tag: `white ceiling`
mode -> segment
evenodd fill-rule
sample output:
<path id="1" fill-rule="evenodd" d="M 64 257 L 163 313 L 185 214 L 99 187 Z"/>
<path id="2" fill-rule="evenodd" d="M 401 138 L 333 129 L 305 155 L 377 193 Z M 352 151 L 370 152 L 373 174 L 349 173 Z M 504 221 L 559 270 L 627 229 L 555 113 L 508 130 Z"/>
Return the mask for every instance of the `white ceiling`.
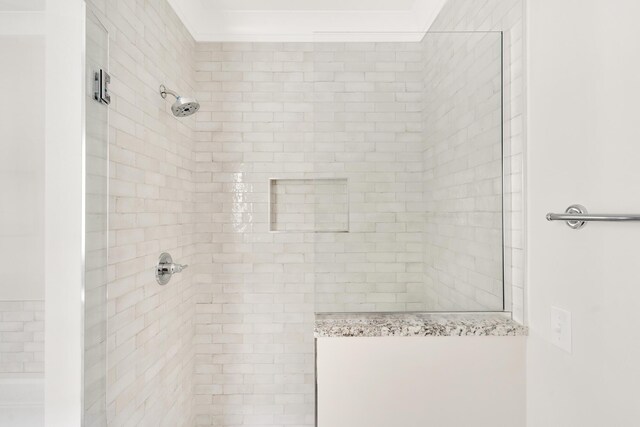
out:
<path id="1" fill-rule="evenodd" d="M 0 0 L 0 36 L 31 35 L 44 35 L 46 29 L 45 12 L 45 0 Z"/>
<path id="2" fill-rule="evenodd" d="M 411 8 L 415 0 L 328 0 L 320 1 L 298 0 L 209 0 L 202 3 L 208 3 L 209 6 L 224 10 L 330 10 L 365 10 L 369 9 L 376 10 L 405 10 Z"/>
<path id="3" fill-rule="evenodd" d="M 11 11 L 11 12 L 20 11 L 45 11 L 45 0 L 0 0 L 0 12 Z"/>
<path id="4" fill-rule="evenodd" d="M 260 41 L 269 42 L 292 41 L 414 41 L 419 40 L 435 19 L 446 0 L 168 0 L 197 41 Z"/>

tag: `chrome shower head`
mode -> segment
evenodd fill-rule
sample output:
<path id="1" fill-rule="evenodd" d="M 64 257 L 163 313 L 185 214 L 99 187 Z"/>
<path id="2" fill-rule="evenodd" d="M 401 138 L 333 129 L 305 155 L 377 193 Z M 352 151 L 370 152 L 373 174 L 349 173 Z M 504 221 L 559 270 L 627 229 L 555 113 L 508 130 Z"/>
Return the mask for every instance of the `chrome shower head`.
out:
<path id="1" fill-rule="evenodd" d="M 184 117 L 189 116 L 195 113 L 199 110 L 200 106 L 199 102 L 194 98 L 187 97 L 183 97 L 177 94 L 173 91 L 168 89 L 162 84 L 160 87 L 160 93 L 163 98 L 166 98 L 167 94 L 173 95 L 176 99 L 171 108 L 174 116 L 179 117 Z"/>
<path id="2" fill-rule="evenodd" d="M 171 108 L 174 116 L 179 117 L 185 117 L 191 115 L 195 113 L 199 110 L 200 106 L 198 102 L 195 98 L 189 98 L 178 96 Z"/>

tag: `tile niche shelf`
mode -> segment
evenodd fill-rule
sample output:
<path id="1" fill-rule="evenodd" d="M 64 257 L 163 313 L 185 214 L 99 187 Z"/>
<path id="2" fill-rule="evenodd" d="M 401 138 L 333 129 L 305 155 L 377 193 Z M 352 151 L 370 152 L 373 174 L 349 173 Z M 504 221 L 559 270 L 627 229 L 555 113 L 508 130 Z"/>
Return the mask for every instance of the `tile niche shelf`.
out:
<path id="1" fill-rule="evenodd" d="M 269 216 L 270 232 L 294 232 L 343 233 L 349 231 L 349 205 L 348 182 L 346 178 L 318 178 L 296 179 L 281 179 L 270 179 L 269 186 Z"/>

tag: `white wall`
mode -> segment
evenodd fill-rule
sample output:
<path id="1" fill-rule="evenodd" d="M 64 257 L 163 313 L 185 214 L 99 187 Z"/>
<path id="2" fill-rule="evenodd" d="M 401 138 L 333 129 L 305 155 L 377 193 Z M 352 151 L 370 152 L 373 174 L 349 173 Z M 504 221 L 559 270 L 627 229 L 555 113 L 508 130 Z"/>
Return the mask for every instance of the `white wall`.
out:
<path id="1" fill-rule="evenodd" d="M 640 415 L 640 368 L 640 332 L 638 314 L 640 291 L 637 267 L 640 224 L 591 223 L 579 231 L 571 230 L 562 223 L 548 223 L 544 218 L 546 211 L 562 211 L 571 203 L 581 203 L 593 212 L 639 212 L 640 169 L 637 164 L 640 157 L 640 130 L 638 126 L 640 90 L 640 27 L 636 24 L 640 13 L 640 3 L 634 0 L 606 1 L 560 0 L 529 1 L 528 26 L 529 121 L 528 136 L 528 278 L 531 334 L 528 347 L 528 422 L 530 427 L 636 426 Z M 573 347 L 571 355 L 550 344 L 549 318 L 551 305 L 572 311 L 573 329 Z"/>
<path id="2" fill-rule="evenodd" d="M 450 427 L 523 427 L 525 422 L 525 337 L 508 337 L 479 336 L 475 337 L 392 337 L 322 338 L 317 340 L 318 427 L 420 427 L 427 426 Z"/>
<path id="3" fill-rule="evenodd" d="M 44 296 L 44 152 L 44 55 L 45 41 L 42 35 L 0 35 L 0 52 L 4 61 L 12 66 L 0 68 L 0 92 L 7 101 L 0 103 L 0 117 L 4 118 L 0 123 L 0 146 L 3 154 L 0 158 L 0 183 L 3 189 L 2 202 L 0 206 L 0 260 L 9 265 L 28 265 L 30 268 L 13 268 L 5 269 L 0 287 L 0 300 L 42 300 Z"/>
<path id="4" fill-rule="evenodd" d="M 44 419 L 44 378 L 44 220 L 45 70 L 44 1 L 0 0 L 0 91 L 4 100 L 0 105 L 0 184 L 3 192 L 0 207 L 0 258 L 5 266 L 0 287 L 0 409 L 0 425 L 41 426 Z"/>
<path id="5" fill-rule="evenodd" d="M 6 101 L 0 103 L 0 146 L 2 153 L 0 157 L 0 184 L 2 188 L 2 201 L 0 205 L 0 258 L 4 264 L 14 268 L 5 268 L 0 288 L 0 377 L 42 376 L 44 351 L 44 321 L 43 317 L 44 281 L 44 162 L 45 134 L 44 129 L 45 109 L 43 93 L 45 84 L 45 40 L 41 29 L 29 24 L 41 22 L 42 14 L 35 12 L 26 13 L 1 11 L 4 5 L 0 3 L 0 55 L 4 63 L 12 65 L 0 67 L 0 91 Z M 13 20 L 26 24 L 20 27 L 7 24 Z"/>
<path id="6" fill-rule="evenodd" d="M 0 11 L 40 11 L 45 9 L 45 0 L 0 0 Z"/>
<path id="7" fill-rule="evenodd" d="M 82 325 L 82 303 L 81 298 L 83 261 L 82 256 L 82 107 L 83 67 L 82 54 L 84 35 L 84 2 L 80 0 L 47 0 L 46 92 L 45 197 L 45 320 L 45 426 L 50 427 L 78 427 L 81 421 Z"/>

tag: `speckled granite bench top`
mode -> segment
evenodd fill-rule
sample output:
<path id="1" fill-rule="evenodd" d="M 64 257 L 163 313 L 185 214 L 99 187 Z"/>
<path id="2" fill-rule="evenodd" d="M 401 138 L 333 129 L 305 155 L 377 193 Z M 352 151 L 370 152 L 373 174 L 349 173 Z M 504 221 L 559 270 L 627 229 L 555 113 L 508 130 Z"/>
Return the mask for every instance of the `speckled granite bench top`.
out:
<path id="1" fill-rule="evenodd" d="M 526 327 L 512 320 L 507 313 L 371 313 L 342 313 L 338 314 L 317 314 L 315 324 L 315 338 L 336 337 L 425 336 L 518 336 L 527 335 L 528 331 Z"/>

